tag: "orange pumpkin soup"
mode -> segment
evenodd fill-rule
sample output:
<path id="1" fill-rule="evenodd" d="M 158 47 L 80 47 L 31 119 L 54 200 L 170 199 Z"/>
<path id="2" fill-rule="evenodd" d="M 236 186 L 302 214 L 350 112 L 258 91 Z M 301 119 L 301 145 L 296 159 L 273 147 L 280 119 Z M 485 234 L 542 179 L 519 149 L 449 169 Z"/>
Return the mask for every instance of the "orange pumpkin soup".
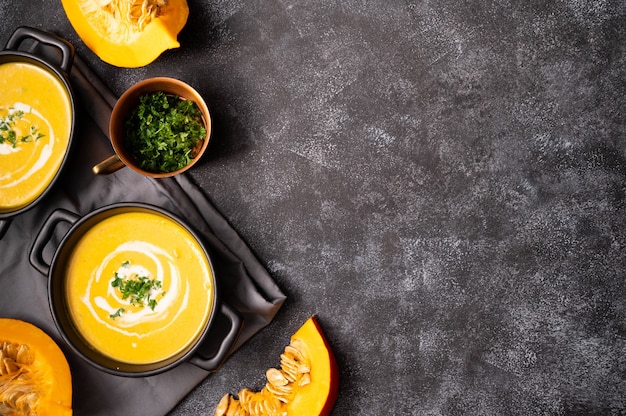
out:
<path id="1" fill-rule="evenodd" d="M 192 234 L 176 222 L 162 215 L 143 212 L 126 212 L 106 218 L 88 230 L 75 246 L 67 264 L 65 290 L 68 309 L 77 330 L 94 349 L 117 361 L 133 364 L 150 364 L 169 358 L 184 350 L 198 338 L 207 323 L 213 304 L 213 282 L 210 265 L 202 248 Z"/>
<path id="2" fill-rule="evenodd" d="M 0 145 L 0 213 L 11 212 L 23 208 L 40 196 L 53 180 L 65 156 L 71 135 L 72 117 L 71 101 L 65 85 L 51 73 L 33 64 L 21 62 L 10 62 L 0 64 Z"/>

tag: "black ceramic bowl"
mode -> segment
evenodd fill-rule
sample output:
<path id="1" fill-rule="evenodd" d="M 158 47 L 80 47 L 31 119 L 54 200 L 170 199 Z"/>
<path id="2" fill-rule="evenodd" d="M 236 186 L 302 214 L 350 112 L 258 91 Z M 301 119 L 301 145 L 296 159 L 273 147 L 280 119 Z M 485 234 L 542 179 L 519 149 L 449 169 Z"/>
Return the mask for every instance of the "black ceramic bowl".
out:
<path id="1" fill-rule="evenodd" d="M 163 360 L 142 364 L 135 364 L 117 361 L 93 348 L 83 337 L 74 324 L 70 315 L 65 294 L 67 264 L 75 246 L 88 230 L 103 220 L 119 214 L 131 212 L 143 212 L 161 216 L 166 220 L 175 222 L 187 230 L 196 240 L 201 247 L 212 270 L 211 260 L 199 236 L 181 219 L 163 209 L 151 205 L 136 203 L 121 203 L 104 207 L 94 211 L 83 217 L 62 209 L 54 210 L 44 224 L 34 242 L 30 254 L 30 262 L 38 271 L 48 276 L 48 292 L 51 311 L 55 322 L 62 336 L 73 352 L 98 369 L 120 376 L 142 377 L 164 372 L 185 362 L 189 362 L 207 371 L 216 371 L 224 360 L 238 337 L 242 321 L 234 309 L 220 300 L 214 272 L 210 276 L 214 288 L 211 308 L 208 319 L 197 337 L 190 342 L 183 350 Z M 43 252 L 59 224 L 64 222 L 71 224 L 70 228 L 56 249 L 50 264 L 43 260 Z M 215 320 L 220 314 L 230 322 L 230 328 L 226 336 L 220 340 L 208 340 L 208 334 Z M 202 344 L 211 341 L 220 345 L 213 357 L 203 357 L 195 352 Z"/>
<path id="2" fill-rule="evenodd" d="M 43 69 L 53 76 L 63 87 L 67 92 L 70 99 L 71 110 L 71 121 L 69 141 L 63 159 L 52 180 L 40 194 L 23 206 L 3 209 L 0 205 L 0 237 L 4 234 L 10 223 L 11 218 L 35 206 L 48 193 L 55 183 L 67 161 L 70 150 L 72 146 L 75 121 L 75 98 L 68 77 L 73 62 L 74 48 L 69 42 L 53 34 L 29 27 L 18 27 L 8 41 L 4 50 L 0 52 L 0 64 L 11 63 L 27 63 Z M 41 56 L 29 52 L 18 50 L 27 40 L 52 47 L 60 51 L 60 62 L 57 66 Z"/>

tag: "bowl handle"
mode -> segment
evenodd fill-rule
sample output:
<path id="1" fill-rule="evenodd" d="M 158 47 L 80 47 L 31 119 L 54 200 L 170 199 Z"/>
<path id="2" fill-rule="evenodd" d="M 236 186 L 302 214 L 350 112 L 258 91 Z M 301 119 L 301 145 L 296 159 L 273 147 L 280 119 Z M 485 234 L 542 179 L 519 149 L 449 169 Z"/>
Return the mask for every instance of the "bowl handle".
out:
<path id="1" fill-rule="evenodd" d="M 30 38 L 38 41 L 41 43 L 58 48 L 61 52 L 61 63 L 59 67 L 61 69 L 67 74 L 69 74 L 74 58 L 74 47 L 66 40 L 51 33 L 27 26 L 20 26 L 13 32 L 6 45 L 6 49 L 13 50 L 17 50 L 21 43 L 23 41 Z"/>
<path id="2" fill-rule="evenodd" d="M 242 325 L 242 319 L 236 310 L 223 302 L 221 302 L 220 311 L 230 322 L 230 327 L 228 332 L 222 341 L 218 350 L 213 357 L 206 358 L 202 357 L 197 354 L 193 356 L 189 359 L 189 363 L 207 371 L 213 372 L 219 369 L 219 368 L 225 360 L 232 347 L 238 338 Z"/>
<path id="3" fill-rule="evenodd" d="M 126 165 L 121 160 L 117 154 L 114 154 L 106 159 L 92 167 L 92 172 L 97 175 L 105 175 L 113 173 L 118 170 L 124 167 Z"/>
<path id="4" fill-rule="evenodd" d="M 43 257 L 43 252 L 45 247 L 52 237 L 57 225 L 62 222 L 66 222 L 72 224 L 76 222 L 80 217 L 76 214 L 63 209 L 57 209 L 51 213 L 42 226 L 32 245 L 29 258 L 31 265 L 42 274 L 48 275 L 51 265 L 46 262 Z"/>

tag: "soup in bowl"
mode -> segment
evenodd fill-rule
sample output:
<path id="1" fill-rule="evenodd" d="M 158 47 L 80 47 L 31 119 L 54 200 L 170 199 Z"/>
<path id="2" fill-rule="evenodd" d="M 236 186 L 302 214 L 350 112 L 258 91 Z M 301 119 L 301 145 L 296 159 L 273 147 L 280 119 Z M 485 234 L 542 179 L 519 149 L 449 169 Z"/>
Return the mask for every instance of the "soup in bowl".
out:
<path id="1" fill-rule="evenodd" d="M 144 212 L 125 212 L 104 219 L 89 229 L 75 245 L 66 264 L 65 296 L 69 315 L 75 327 L 89 345 L 114 360 L 132 364 L 145 364 L 161 361 L 179 353 L 198 337 L 205 326 L 213 306 L 213 278 L 211 268 L 202 248 L 193 236 L 179 224 L 159 214 Z"/>
<path id="2" fill-rule="evenodd" d="M 68 89 L 53 72 L 40 65 L 24 61 L 6 62 L 0 64 L 0 88 L 3 92 L 0 96 L 0 214 L 13 212 L 24 208 L 44 193 L 57 174 L 66 156 L 72 132 L 73 120 L 72 102 Z"/>
<path id="3" fill-rule="evenodd" d="M 161 208 L 143 203 L 119 203 L 100 208 L 82 217 L 63 209 L 54 210 L 43 224 L 31 247 L 29 259 L 35 269 L 48 276 L 48 294 L 52 315 L 61 335 L 73 352 L 98 369 L 120 376 L 141 377 L 162 373 L 186 361 L 206 371 L 216 371 L 228 356 L 239 335 L 243 321 L 238 312 L 219 298 L 212 262 L 200 236 L 180 218 Z M 51 262 L 45 254 L 62 222 L 69 223 L 70 227 L 55 250 Z"/>

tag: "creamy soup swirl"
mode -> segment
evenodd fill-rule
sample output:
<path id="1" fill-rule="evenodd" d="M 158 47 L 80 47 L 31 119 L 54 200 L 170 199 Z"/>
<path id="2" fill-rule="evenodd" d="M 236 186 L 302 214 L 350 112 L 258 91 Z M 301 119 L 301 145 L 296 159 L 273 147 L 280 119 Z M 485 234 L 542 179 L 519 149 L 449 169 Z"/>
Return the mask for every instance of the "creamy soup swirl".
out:
<path id="1" fill-rule="evenodd" d="M 143 212 L 128 212 L 106 218 L 89 229 L 76 244 L 67 263 L 65 292 L 67 305 L 75 326 L 88 344 L 105 355 L 118 361 L 136 364 L 154 363 L 168 358 L 183 350 L 198 337 L 207 322 L 212 306 L 214 289 L 210 265 L 202 248 L 194 237 L 183 227 L 165 216 Z"/>
<path id="2" fill-rule="evenodd" d="M 72 118 L 70 97 L 64 84 L 51 73 L 36 65 L 20 62 L 0 63 L 0 88 L 3 92 L 0 96 L 0 213 L 14 211 L 24 207 L 41 195 L 53 180 L 66 154 L 71 132 Z"/>

